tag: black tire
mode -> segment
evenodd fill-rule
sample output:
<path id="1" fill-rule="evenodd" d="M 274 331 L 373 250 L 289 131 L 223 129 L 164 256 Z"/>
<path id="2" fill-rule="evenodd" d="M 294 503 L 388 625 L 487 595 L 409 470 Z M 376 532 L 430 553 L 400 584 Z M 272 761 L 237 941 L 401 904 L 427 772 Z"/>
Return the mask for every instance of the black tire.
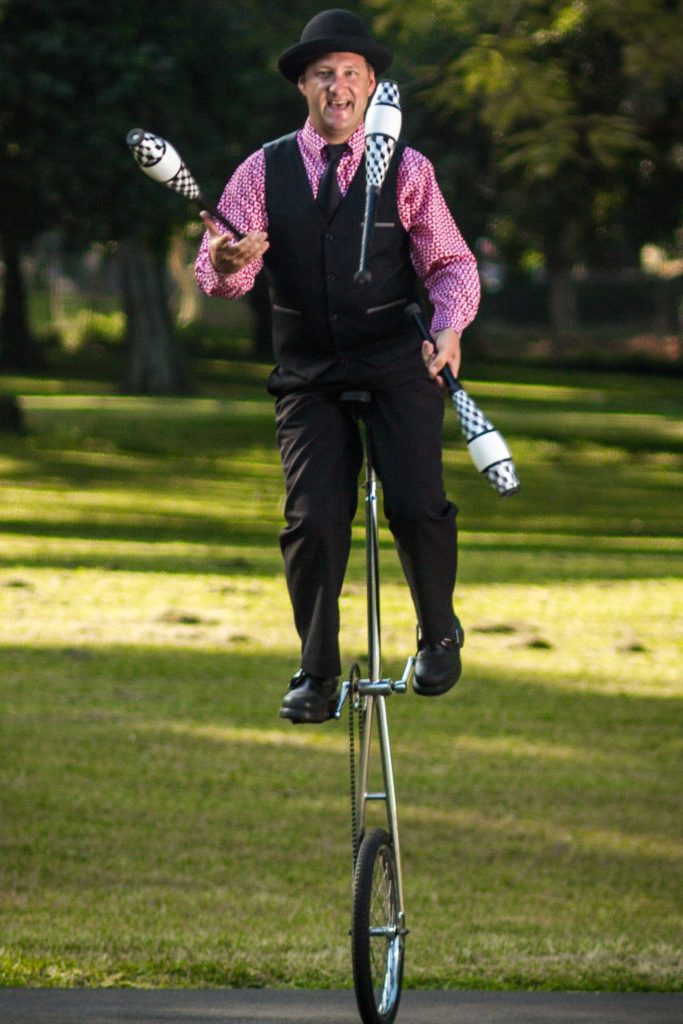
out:
<path id="1" fill-rule="evenodd" d="M 363 838 L 358 855 L 354 874 L 352 916 L 352 963 L 357 1004 L 363 1024 L 390 1024 L 395 1020 L 402 989 L 405 940 L 405 930 L 399 916 L 398 884 L 394 851 L 389 834 L 383 829 L 374 829 Z M 371 934 L 377 929 L 380 934 Z"/>

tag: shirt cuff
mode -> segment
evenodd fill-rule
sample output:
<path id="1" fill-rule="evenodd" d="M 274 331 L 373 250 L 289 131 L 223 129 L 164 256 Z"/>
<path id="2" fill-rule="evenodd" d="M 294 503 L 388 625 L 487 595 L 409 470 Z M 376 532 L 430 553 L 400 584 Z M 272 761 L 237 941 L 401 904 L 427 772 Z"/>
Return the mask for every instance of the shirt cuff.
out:
<path id="1" fill-rule="evenodd" d="M 250 275 L 246 267 L 233 274 L 222 274 L 215 269 L 208 253 L 204 252 L 197 261 L 195 271 L 197 281 L 200 289 L 208 295 L 229 298 L 241 298 L 249 289 Z"/>
<path id="2" fill-rule="evenodd" d="M 431 324 L 431 331 L 435 333 L 442 330 L 450 328 L 454 330 L 461 336 L 468 324 L 472 321 L 473 317 L 468 317 L 449 308 L 440 309 L 436 307 Z"/>

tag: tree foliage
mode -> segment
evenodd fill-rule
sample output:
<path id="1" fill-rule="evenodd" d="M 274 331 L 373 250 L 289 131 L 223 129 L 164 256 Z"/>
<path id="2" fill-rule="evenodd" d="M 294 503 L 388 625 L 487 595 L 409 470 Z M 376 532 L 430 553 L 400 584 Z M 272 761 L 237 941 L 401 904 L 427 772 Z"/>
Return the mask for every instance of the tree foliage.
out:
<path id="1" fill-rule="evenodd" d="M 129 128 L 139 125 L 173 141 L 209 197 L 217 195 L 237 162 L 266 139 L 290 130 L 301 118 L 301 97 L 278 73 L 277 54 L 297 39 L 304 24 L 319 8 L 312 0 L 293 0 L 283 9 L 263 0 L 177 0 L 173 2 L 121 0 L 111 6 L 86 0 L 5 0 L 0 5 L 0 234 L 5 262 L 13 268 L 5 298 L 13 310 L 5 326 L 5 357 L 11 339 L 20 362 L 28 346 L 22 303 L 19 255 L 41 231 L 56 229 L 74 247 L 93 241 L 121 241 L 121 252 L 139 268 L 143 250 L 151 260 L 162 260 L 172 233 L 193 215 L 181 198 L 141 176 L 124 142 Z M 152 328 L 143 315 L 134 318 L 143 333 Z M 161 276 L 149 266 L 143 275 L 151 282 Z M 158 311 L 152 318 L 160 330 L 164 319 Z M 159 305 L 159 296 L 149 296 L 150 307 Z"/>
<path id="2" fill-rule="evenodd" d="M 407 134 L 433 157 L 467 237 L 489 234 L 513 257 L 531 249 L 543 251 L 549 269 L 577 262 L 629 261 L 644 240 L 668 244 L 681 220 L 683 46 L 681 0 L 415 0 L 355 0 L 344 5 L 361 13 L 397 52 L 392 74 L 402 82 Z M 277 72 L 277 57 L 320 6 L 315 0 L 291 0 L 284 8 L 265 0 L 177 0 L 173 4 L 124 0 L 110 6 L 86 0 L 0 0 L 0 234 L 6 273 L 2 332 L 5 358 L 12 340 L 18 357 L 29 352 L 19 256 L 39 233 L 55 229 L 74 247 L 96 240 L 121 243 L 123 251 L 161 261 L 172 233 L 193 215 L 182 199 L 140 175 L 124 143 L 127 130 L 140 124 L 176 144 L 208 196 L 217 196 L 232 169 L 251 149 L 301 123 L 302 98 Z M 150 283 L 161 276 L 147 267 Z"/>
<path id="3" fill-rule="evenodd" d="M 239 150 L 239 139 L 250 119 L 247 95 L 250 84 L 247 68 L 259 57 L 254 5 L 247 2 L 230 8 L 216 0 L 182 0 L 171 5 L 150 0 L 145 4 L 122 0 L 111 7 L 79 0 L 6 0 L 0 36 L 0 86 L 5 97 L 0 125 L 0 178 L 4 200 L 1 210 L 4 226 L 13 207 L 23 235 L 55 225 L 75 239 L 80 235 L 105 240 L 129 234 L 133 229 L 162 237 L 188 216 L 177 197 L 146 189 L 124 143 L 129 128 L 139 124 L 173 140 L 181 152 L 197 156 L 206 173 L 221 165 L 221 175 Z"/>
<path id="4" fill-rule="evenodd" d="M 408 6 L 389 0 L 373 0 L 381 27 L 397 33 L 410 57 L 410 69 L 418 94 L 449 130 L 454 126 L 459 140 L 472 132 L 478 152 L 476 171 L 482 227 L 513 256 L 531 248 L 543 251 L 549 272 L 562 274 L 574 262 L 632 262 L 636 249 L 646 241 L 670 243 L 681 222 L 680 196 L 683 179 L 683 122 L 680 101 L 683 90 L 683 21 L 678 0 L 492 0 L 458 0 L 416 0 Z"/>
<path id="5" fill-rule="evenodd" d="M 124 142 L 128 129 L 139 124 L 173 141 L 203 185 L 221 186 L 251 135 L 255 67 L 263 69 L 258 25 L 262 6 L 249 0 L 229 6 L 219 0 L 181 0 L 171 5 L 150 0 L 145 5 L 124 0 L 110 6 L 79 0 L 5 0 L 0 16 L 0 227 L 4 258 L 14 269 L 4 300 L 13 310 L 5 325 L 5 354 L 19 336 L 18 363 L 27 338 L 16 296 L 21 294 L 18 256 L 40 232 L 54 228 L 74 247 L 96 240 L 134 243 L 152 260 L 162 260 L 172 232 L 191 215 L 186 202 L 140 175 Z M 149 282 L 162 278 L 149 270 Z"/>

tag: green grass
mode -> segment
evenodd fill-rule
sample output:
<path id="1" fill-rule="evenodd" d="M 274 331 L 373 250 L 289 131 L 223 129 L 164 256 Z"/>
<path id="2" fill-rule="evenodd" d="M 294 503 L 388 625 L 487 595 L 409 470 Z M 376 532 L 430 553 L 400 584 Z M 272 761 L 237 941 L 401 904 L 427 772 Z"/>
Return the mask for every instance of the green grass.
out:
<path id="1" fill-rule="evenodd" d="M 212 362 L 201 367 L 199 395 L 185 400 L 124 398 L 101 382 L 0 378 L 0 389 L 20 391 L 30 430 L 25 438 L 0 437 L 0 983 L 7 985 L 251 985 L 344 986 L 350 984 L 348 938 L 350 849 L 345 726 L 295 730 L 277 719 L 280 696 L 298 658 L 277 541 L 282 515 L 282 486 L 263 367 Z M 510 441 L 524 486 L 519 495 L 503 502 L 472 469 L 451 410 L 447 412 L 446 465 L 449 491 L 460 504 L 461 562 L 458 607 L 467 631 L 464 678 L 455 692 L 437 703 L 397 697 L 391 703 L 409 927 L 408 986 L 680 990 L 682 973 L 681 694 L 683 687 L 683 399 L 675 379 L 526 370 L 504 380 L 474 381 L 469 388 Z M 413 644 L 413 616 L 389 535 L 382 529 L 383 629 L 386 670 L 398 673 Z M 343 646 L 349 662 L 363 654 L 365 640 L 360 523 L 343 598 Z"/>

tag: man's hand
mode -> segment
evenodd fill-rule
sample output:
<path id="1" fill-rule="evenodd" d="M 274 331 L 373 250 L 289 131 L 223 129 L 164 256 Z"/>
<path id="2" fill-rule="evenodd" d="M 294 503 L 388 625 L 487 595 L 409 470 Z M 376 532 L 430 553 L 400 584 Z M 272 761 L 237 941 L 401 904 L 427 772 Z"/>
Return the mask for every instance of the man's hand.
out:
<path id="1" fill-rule="evenodd" d="M 208 212 L 202 211 L 200 215 L 210 237 L 209 242 L 209 253 L 212 265 L 219 274 L 234 274 L 248 264 L 262 256 L 269 246 L 266 232 L 253 232 L 246 235 L 239 241 L 234 239 L 232 235 L 219 228 Z"/>
<path id="2" fill-rule="evenodd" d="M 461 358 L 460 335 L 452 328 L 445 328 L 435 334 L 434 341 L 424 340 L 422 347 L 422 356 L 430 375 L 435 378 L 440 386 L 445 386 L 439 373 L 443 366 L 448 364 L 453 373 L 457 377 L 459 371 Z"/>

